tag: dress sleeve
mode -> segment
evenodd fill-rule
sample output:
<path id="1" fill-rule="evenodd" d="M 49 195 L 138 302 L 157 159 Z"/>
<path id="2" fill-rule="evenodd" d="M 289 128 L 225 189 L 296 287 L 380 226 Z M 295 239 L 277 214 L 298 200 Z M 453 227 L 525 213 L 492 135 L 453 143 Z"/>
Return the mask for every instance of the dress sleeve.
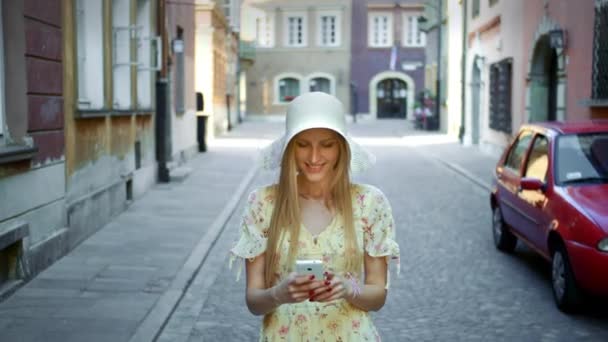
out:
<path id="1" fill-rule="evenodd" d="M 243 214 L 240 230 L 240 236 L 234 246 L 230 251 L 229 266 L 231 270 L 235 260 L 240 259 L 238 268 L 236 271 L 237 282 L 239 279 L 245 259 L 251 260 L 265 252 L 267 240 L 267 231 L 270 220 L 266 218 L 267 207 L 265 203 L 265 193 L 264 189 L 260 189 L 251 193 L 248 197 L 246 205 Z"/>
<path id="2" fill-rule="evenodd" d="M 396 267 L 397 276 L 400 271 L 400 255 L 399 246 L 396 241 L 395 230 L 395 225 L 391 207 L 389 201 L 379 189 L 374 189 L 368 193 L 367 214 L 364 218 L 364 247 L 367 254 L 373 257 L 384 257 L 389 267 L 386 288 L 389 289 L 390 279 L 390 266 Z"/>

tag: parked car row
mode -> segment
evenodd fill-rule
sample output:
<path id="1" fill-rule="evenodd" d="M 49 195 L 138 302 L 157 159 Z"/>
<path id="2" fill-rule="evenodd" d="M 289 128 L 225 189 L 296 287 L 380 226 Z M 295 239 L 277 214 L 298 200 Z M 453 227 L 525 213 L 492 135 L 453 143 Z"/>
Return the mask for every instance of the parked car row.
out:
<path id="1" fill-rule="evenodd" d="M 513 142 L 505 150 L 496 167 L 490 200 L 492 212 L 492 231 L 495 244 L 498 249 L 505 252 L 514 252 L 517 241 L 521 241 L 550 262 L 553 295 L 558 308 L 565 312 L 573 312 L 581 304 L 584 293 L 608 297 L 608 121 L 595 121 L 586 122 L 555 122 L 528 124 L 522 126 Z"/>

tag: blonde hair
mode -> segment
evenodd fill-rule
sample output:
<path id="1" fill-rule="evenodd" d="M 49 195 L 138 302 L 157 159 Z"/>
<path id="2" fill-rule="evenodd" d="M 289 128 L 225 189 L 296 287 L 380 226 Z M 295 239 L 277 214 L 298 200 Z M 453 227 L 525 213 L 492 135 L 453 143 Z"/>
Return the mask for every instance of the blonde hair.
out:
<path id="1" fill-rule="evenodd" d="M 275 203 L 270 222 L 265 258 L 264 278 L 266 287 L 271 288 L 277 280 L 276 275 L 279 265 L 280 249 L 288 232 L 290 238 L 287 259 L 288 265 L 293 265 L 298 252 L 298 243 L 301 226 L 301 222 L 297 176 L 297 169 L 295 157 L 295 138 L 288 143 L 283 156 L 278 184 L 273 187 Z M 325 204 L 336 210 L 336 214 L 341 215 L 343 220 L 345 241 L 345 255 L 348 255 L 346 265 L 346 271 L 355 274 L 361 272 L 363 257 L 362 253 L 359 249 L 354 224 L 350 177 L 349 175 L 350 153 L 345 139 L 339 134 L 335 133 L 338 138 L 339 155 L 337 163 L 333 170 L 332 180 L 329 192 L 333 201 Z"/>

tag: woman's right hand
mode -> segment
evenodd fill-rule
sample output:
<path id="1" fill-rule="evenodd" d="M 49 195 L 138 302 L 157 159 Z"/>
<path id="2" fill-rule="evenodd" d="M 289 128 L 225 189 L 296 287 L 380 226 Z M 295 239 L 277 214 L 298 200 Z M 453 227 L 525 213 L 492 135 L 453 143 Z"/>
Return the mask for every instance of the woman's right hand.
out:
<path id="1" fill-rule="evenodd" d="M 289 303 L 295 303 L 302 302 L 309 299 L 314 292 L 315 289 L 324 286 L 323 280 L 315 279 L 313 275 L 310 276 L 306 275 L 298 276 L 295 272 L 291 273 L 275 286 L 270 289 L 270 293 L 276 304 L 279 305 Z"/>

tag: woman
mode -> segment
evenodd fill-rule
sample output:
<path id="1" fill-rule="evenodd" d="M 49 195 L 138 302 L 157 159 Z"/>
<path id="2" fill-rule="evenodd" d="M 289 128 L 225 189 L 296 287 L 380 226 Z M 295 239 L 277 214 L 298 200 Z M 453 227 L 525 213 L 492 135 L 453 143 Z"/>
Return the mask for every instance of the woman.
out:
<path id="1" fill-rule="evenodd" d="M 375 159 L 345 134 L 346 123 L 342 104 L 334 97 L 324 93 L 314 92 L 299 96 L 290 103 L 287 111 L 285 135 L 263 151 L 264 163 L 267 169 L 280 168 L 279 184 L 256 189 L 249 197 L 244 217 L 240 239 L 231 251 L 233 257 L 245 258 L 247 279 L 246 302 L 252 314 L 265 316 L 259 341 L 287 340 L 292 341 L 376 341 L 380 338 L 367 312 L 377 311 L 384 305 L 388 283 L 388 261 L 394 260 L 398 262 L 399 248 L 394 239 L 394 223 L 389 203 L 380 190 L 368 185 L 350 183 L 350 172 L 362 171 L 373 164 Z M 294 264 L 298 259 L 322 259 L 325 271 L 323 279 L 295 273 Z"/>

